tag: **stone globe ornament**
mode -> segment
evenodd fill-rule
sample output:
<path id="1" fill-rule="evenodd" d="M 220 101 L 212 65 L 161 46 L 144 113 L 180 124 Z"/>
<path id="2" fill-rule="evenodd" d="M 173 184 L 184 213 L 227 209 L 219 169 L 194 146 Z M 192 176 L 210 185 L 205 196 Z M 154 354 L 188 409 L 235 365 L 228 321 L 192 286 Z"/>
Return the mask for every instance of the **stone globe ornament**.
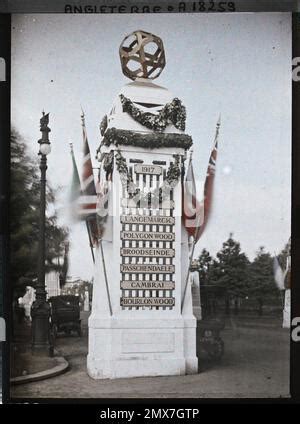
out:
<path id="1" fill-rule="evenodd" d="M 119 51 L 123 74 L 127 77 L 133 80 L 137 78 L 154 79 L 158 77 L 164 68 L 166 63 L 164 49 L 162 40 L 158 36 L 141 30 L 138 30 L 133 32 L 124 38 L 120 46 Z"/>

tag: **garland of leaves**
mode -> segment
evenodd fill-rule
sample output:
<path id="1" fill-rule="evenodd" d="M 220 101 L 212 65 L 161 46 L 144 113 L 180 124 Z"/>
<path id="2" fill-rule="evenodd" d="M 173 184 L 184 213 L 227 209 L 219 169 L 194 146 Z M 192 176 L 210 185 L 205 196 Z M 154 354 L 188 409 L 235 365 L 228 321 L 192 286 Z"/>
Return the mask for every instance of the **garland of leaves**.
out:
<path id="1" fill-rule="evenodd" d="M 127 166 L 126 160 L 121 153 L 119 149 L 116 152 L 116 167 L 120 174 L 121 182 L 123 186 L 127 186 L 129 194 L 134 194 L 137 190 L 134 186 L 132 175 L 131 175 Z"/>
<path id="2" fill-rule="evenodd" d="M 143 134 L 128 130 L 117 129 L 113 127 L 114 128 L 108 128 L 105 133 L 101 145 L 108 146 L 112 144 L 117 145 L 130 145 L 143 148 L 150 149 L 166 147 L 177 148 L 182 148 L 186 150 L 190 148 L 193 144 L 191 136 L 186 134 L 166 133 L 162 134 L 152 133 Z"/>
<path id="3" fill-rule="evenodd" d="M 180 161 L 180 155 L 174 155 L 175 161 L 170 163 L 169 167 L 166 174 L 166 177 L 162 185 L 154 189 L 150 190 L 146 193 L 141 193 L 140 189 L 133 181 L 132 175 L 129 171 L 126 160 L 121 153 L 119 149 L 116 152 L 116 165 L 120 175 L 122 185 L 126 188 L 130 198 L 137 196 L 139 196 L 139 201 L 149 203 L 152 201 L 160 203 L 168 196 L 170 195 L 170 191 L 177 185 L 178 181 L 181 176 Z"/>
<path id="4" fill-rule="evenodd" d="M 168 125 L 172 124 L 178 129 L 184 131 L 185 129 L 186 114 L 186 110 L 180 99 L 174 98 L 171 102 L 166 104 L 158 114 L 154 114 L 150 112 L 142 112 L 139 108 L 135 106 L 133 102 L 122 94 L 120 94 L 120 98 L 123 109 L 123 112 L 127 112 L 131 117 L 142 125 L 157 132 L 163 132 Z"/>
<path id="5" fill-rule="evenodd" d="M 107 128 L 108 124 L 108 120 L 107 115 L 104 115 L 104 116 L 101 121 L 99 128 L 100 128 L 100 132 L 101 136 L 103 136 Z"/>
<path id="6" fill-rule="evenodd" d="M 113 166 L 114 152 L 112 151 L 108 153 L 104 153 L 103 156 L 102 162 L 103 168 L 106 173 L 106 177 L 110 174 L 114 173 L 113 172 Z"/>

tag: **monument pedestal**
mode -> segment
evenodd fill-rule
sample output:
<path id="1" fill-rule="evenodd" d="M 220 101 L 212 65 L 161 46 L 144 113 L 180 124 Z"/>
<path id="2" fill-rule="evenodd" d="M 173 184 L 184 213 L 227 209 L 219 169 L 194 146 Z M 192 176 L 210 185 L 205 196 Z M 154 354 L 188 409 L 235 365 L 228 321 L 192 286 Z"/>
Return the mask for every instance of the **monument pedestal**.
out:
<path id="1" fill-rule="evenodd" d="M 182 319 L 166 318 L 141 319 L 136 317 L 128 319 L 113 318 L 99 321 L 91 319 L 89 323 L 90 339 L 89 338 L 88 373 L 94 379 L 152 376 L 183 375 L 187 373 L 195 373 L 198 369 L 198 362 L 196 357 L 187 357 L 186 354 L 194 347 L 188 345 L 193 338 L 190 333 L 195 333 L 195 320 L 186 321 Z"/>
<path id="2" fill-rule="evenodd" d="M 126 215 L 123 208 L 121 214 L 114 217 L 101 242 L 102 248 L 98 248 L 96 254 L 92 312 L 89 321 L 89 352 L 87 360 L 88 374 L 95 379 L 177 375 L 198 373 L 198 359 L 196 355 L 196 319 L 193 314 L 191 286 L 189 281 L 183 308 L 181 304 L 188 267 L 188 247 L 187 238 L 181 224 L 181 217 L 177 215 L 177 208 L 181 208 L 180 197 L 173 211 L 165 210 L 143 209 L 133 215 Z M 162 236 L 169 233 L 173 241 L 145 241 L 146 233 Z M 164 222 L 160 225 L 151 223 L 151 232 L 148 224 L 127 224 L 127 219 L 134 220 Z M 141 255 L 150 253 L 160 255 L 170 255 L 170 257 L 133 257 L 125 255 L 135 254 L 138 248 Z M 121 238 L 137 233 L 137 227 L 141 235 L 142 241 L 125 240 Z M 136 157 L 138 152 L 130 153 L 130 156 Z M 106 287 L 105 274 L 108 278 Z M 179 185 L 175 190 L 181 190 Z M 126 231 L 130 225 L 131 231 Z"/>
<path id="3" fill-rule="evenodd" d="M 124 98 L 128 99 L 140 108 L 157 112 L 173 98 L 168 91 L 149 82 L 137 82 L 125 86 L 113 106 L 103 138 L 99 154 L 101 165 L 100 181 L 112 181 L 113 185 L 108 202 L 108 218 L 105 223 L 103 235 L 96 253 L 92 311 L 89 321 L 89 351 L 87 361 L 88 374 L 95 379 L 177 375 L 198 372 L 198 360 L 196 354 L 196 320 L 193 313 L 190 280 L 187 288 L 184 303 L 183 299 L 189 264 L 188 234 L 182 224 L 182 180 L 186 151 L 191 145 L 191 138 L 172 125 L 168 125 L 164 132 L 153 132 L 134 119 L 124 108 Z M 178 108 L 182 107 L 175 102 Z"/>

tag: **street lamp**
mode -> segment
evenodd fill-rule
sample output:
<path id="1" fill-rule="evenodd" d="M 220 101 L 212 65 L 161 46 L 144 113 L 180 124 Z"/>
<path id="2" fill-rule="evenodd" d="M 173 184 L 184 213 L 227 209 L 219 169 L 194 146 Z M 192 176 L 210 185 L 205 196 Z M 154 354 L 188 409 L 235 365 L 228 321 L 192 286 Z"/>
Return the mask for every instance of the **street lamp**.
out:
<path id="1" fill-rule="evenodd" d="M 47 294 L 45 284 L 45 220 L 46 198 L 46 182 L 47 156 L 51 150 L 51 145 L 49 141 L 49 136 L 50 128 L 48 127 L 49 121 L 49 114 L 45 114 L 43 110 L 43 115 L 40 121 L 40 130 L 42 133 L 42 138 L 38 142 L 40 145 L 39 149 L 41 177 L 40 182 L 40 205 L 39 228 L 39 243 L 38 247 L 39 251 L 38 258 L 38 277 L 36 287 L 36 299 L 32 305 L 31 309 L 32 325 L 32 349 L 33 353 L 50 354 L 50 333 L 49 328 L 50 306 L 46 299 Z"/>

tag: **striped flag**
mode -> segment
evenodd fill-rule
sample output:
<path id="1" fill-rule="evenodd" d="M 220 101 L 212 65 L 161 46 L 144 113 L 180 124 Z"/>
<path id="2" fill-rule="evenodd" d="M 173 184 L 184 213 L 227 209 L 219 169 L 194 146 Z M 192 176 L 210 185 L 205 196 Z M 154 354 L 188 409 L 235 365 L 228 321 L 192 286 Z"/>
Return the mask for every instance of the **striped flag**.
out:
<path id="1" fill-rule="evenodd" d="M 78 212 L 80 219 L 85 220 L 91 246 L 95 246 L 98 245 L 99 233 L 97 220 L 96 213 L 96 209 L 97 197 L 92 164 L 86 129 L 84 112 L 82 110 L 81 118 L 82 122 L 83 140 L 83 160 L 82 171 L 81 194 L 79 198 L 78 205 Z"/>
<path id="2" fill-rule="evenodd" d="M 193 236 L 194 240 L 198 231 L 203 221 L 203 207 L 202 203 L 197 200 L 196 193 L 196 188 L 194 175 L 192 163 L 192 154 L 190 157 L 185 179 L 182 189 L 182 217 L 184 225 L 189 236 Z"/>
<path id="3" fill-rule="evenodd" d="M 220 117 L 217 123 L 214 145 L 209 160 L 204 187 L 204 195 L 201 202 L 198 201 L 196 197 L 196 192 L 195 183 L 191 159 L 190 160 L 183 191 L 183 200 L 182 204 L 183 208 L 182 214 L 185 227 L 189 235 L 194 237 L 194 244 L 198 241 L 203 233 L 208 221 L 209 215 L 211 210 L 212 202 L 214 181 L 216 165 L 218 142 L 220 123 Z"/>
<path id="4" fill-rule="evenodd" d="M 81 186 L 80 179 L 76 162 L 74 154 L 73 147 L 72 143 L 70 143 L 70 149 L 72 161 L 72 179 L 70 193 L 70 202 L 72 206 L 72 215 L 73 217 L 78 216 L 77 211 L 78 206 L 77 204 L 81 195 Z"/>
<path id="5" fill-rule="evenodd" d="M 92 245 L 96 245 L 98 241 L 97 235 L 98 233 L 97 222 L 95 218 L 95 213 L 88 215 L 85 211 L 82 214 L 82 192 L 80 179 L 78 170 L 74 154 L 73 147 L 72 143 L 70 143 L 70 147 L 72 162 L 72 166 L 73 170 L 70 194 L 71 214 L 71 218 L 74 220 L 85 220 L 86 222 L 90 243 Z"/>
<path id="6" fill-rule="evenodd" d="M 82 194 L 80 198 L 80 213 L 82 218 L 87 217 L 96 213 L 97 194 L 94 179 L 92 163 L 91 158 L 86 129 L 84 112 L 82 110 L 81 120 L 82 118 L 83 142 L 83 152 L 82 177 Z"/>
<path id="7" fill-rule="evenodd" d="M 209 160 L 204 188 L 203 211 L 203 221 L 197 233 L 195 239 L 197 243 L 203 233 L 208 221 L 212 205 L 213 193 L 215 172 L 216 168 L 217 153 L 218 145 L 218 140 L 220 124 L 220 117 L 217 123 L 214 145 Z"/>

